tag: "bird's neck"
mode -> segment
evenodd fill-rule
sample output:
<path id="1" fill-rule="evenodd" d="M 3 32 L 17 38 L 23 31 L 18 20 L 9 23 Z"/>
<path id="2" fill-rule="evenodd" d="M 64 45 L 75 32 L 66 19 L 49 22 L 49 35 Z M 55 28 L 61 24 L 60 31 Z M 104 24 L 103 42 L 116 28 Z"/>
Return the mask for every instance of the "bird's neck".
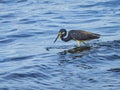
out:
<path id="1" fill-rule="evenodd" d="M 67 37 L 63 36 L 61 36 L 61 40 L 66 42 L 72 39 L 71 38 L 69 35 Z"/>

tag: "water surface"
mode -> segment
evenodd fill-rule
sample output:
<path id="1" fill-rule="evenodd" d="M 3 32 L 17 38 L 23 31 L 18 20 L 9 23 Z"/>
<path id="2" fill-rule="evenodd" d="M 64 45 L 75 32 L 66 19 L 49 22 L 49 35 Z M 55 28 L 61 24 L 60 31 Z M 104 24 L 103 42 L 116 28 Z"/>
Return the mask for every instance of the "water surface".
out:
<path id="1" fill-rule="evenodd" d="M 63 1 L 53 0 L 50 1 L 46 0 L 0 0 L 0 61 L 0 90 L 119 90 L 120 86 L 120 54 L 119 56 L 120 50 L 120 0 L 94 0 L 96 1 L 90 0 L 84 0 L 80 1 L 70 0 L 61 0 Z M 89 41 L 90 47 L 85 47 L 83 44 L 82 47 L 83 49 L 76 47 L 77 43 L 72 41 L 66 43 L 59 40 L 54 44 L 52 44 L 60 28 L 66 28 L 68 31 L 72 29 L 79 29 L 101 34 L 101 38 L 98 40 Z"/>

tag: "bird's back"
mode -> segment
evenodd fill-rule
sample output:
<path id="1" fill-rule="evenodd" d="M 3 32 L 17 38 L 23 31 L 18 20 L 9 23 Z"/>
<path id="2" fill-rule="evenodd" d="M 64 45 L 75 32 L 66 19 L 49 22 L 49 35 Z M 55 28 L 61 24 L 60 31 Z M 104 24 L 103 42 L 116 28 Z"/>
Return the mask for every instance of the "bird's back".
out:
<path id="1" fill-rule="evenodd" d="M 70 32 L 69 30 L 69 35 L 70 35 L 72 39 L 77 40 L 87 40 L 96 39 L 100 37 L 100 35 L 98 34 L 85 31 L 81 30 L 71 30 Z"/>

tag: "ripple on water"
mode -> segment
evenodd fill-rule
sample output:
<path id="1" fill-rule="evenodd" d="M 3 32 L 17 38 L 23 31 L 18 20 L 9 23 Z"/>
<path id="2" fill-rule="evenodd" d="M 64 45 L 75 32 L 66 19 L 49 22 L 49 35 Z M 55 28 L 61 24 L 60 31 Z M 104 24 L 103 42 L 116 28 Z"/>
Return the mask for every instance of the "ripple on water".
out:
<path id="1" fill-rule="evenodd" d="M 100 2 L 96 4 L 99 5 L 109 7 L 115 7 L 119 6 L 120 3 L 119 0 L 110 0 L 112 1 Z"/>
<path id="2" fill-rule="evenodd" d="M 49 78 L 47 74 L 42 73 L 44 72 L 39 73 L 41 72 L 27 72 L 25 73 L 11 73 L 5 76 L 4 78 L 8 80 L 14 79 L 18 79 L 27 78 L 25 79 L 29 78 L 27 79 L 32 78 L 30 79 L 34 78 L 38 78 L 40 80 L 44 79 L 47 78 L 45 79 Z"/>
<path id="3" fill-rule="evenodd" d="M 16 3 L 27 2 L 29 0 L 14 0 L 16 1 L 12 0 L 14 1 L 8 0 L 0 0 L 0 3 L 6 4 L 11 3 Z"/>
<path id="4" fill-rule="evenodd" d="M 116 72 L 120 72 L 120 68 L 112 68 L 107 71 Z"/>
<path id="5" fill-rule="evenodd" d="M 15 39 L 4 39 L 0 40 L 0 42 L 1 46 L 3 44 L 7 44 L 15 41 Z"/>
<path id="6" fill-rule="evenodd" d="M 33 24 L 37 22 L 36 20 L 26 19 L 21 19 L 20 21 L 19 19 L 19 24 Z"/>
<path id="7" fill-rule="evenodd" d="M 25 34 L 20 33 L 22 34 L 18 34 L 14 35 L 16 34 L 12 35 L 9 35 L 6 37 L 11 38 L 15 38 L 13 39 L 20 38 L 26 38 L 34 36 L 30 34 L 27 34 L 23 33 Z"/>
<path id="8" fill-rule="evenodd" d="M 0 15 L 0 18 L 3 18 L 1 19 L 6 18 L 4 19 L 8 18 L 12 18 L 15 17 L 14 13 L 8 13 L 4 15 Z"/>
<path id="9" fill-rule="evenodd" d="M 0 60 L 0 62 L 5 62 L 18 61 L 30 59 L 34 57 L 34 55 L 30 55 L 32 56 L 23 56 L 13 57 L 9 57 L 2 60 Z"/>
<path id="10" fill-rule="evenodd" d="M 73 8 L 75 9 L 82 8 L 87 8 L 96 6 L 96 4 L 90 4 L 86 5 L 77 5 Z"/>
<path id="11" fill-rule="evenodd" d="M 86 90 L 92 89 L 97 90 L 99 89 L 104 90 L 119 90 L 120 77 L 120 63 L 119 61 L 120 57 L 119 52 L 120 54 L 120 48 L 119 31 L 119 20 L 120 12 L 119 14 L 120 9 L 119 8 L 120 4 L 119 0 L 109 0 L 105 1 L 99 0 L 82 0 L 81 2 L 76 0 L 51 0 L 53 1 L 47 0 L 0 0 L 0 34 L 1 32 L 0 41 L 0 69 L 0 90 L 44 90 L 77 90 L 81 89 Z M 76 43 L 74 42 L 63 43 L 58 41 L 56 44 L 52 44 L 54 37 L 58 32 L 59 28 L 78 29 L 84 29 L 89 31 L 102 33 L 100 41 L 97 43 L 91 44 L 91 47 L 84 49 L 76 48 Z M 102 41 L 105 36 L 111 39 L 108 43 L 106 38 L 106 42 Z M 112 41 L 116 39 L 111 36 L 118 36 L 117 41 Z"/>

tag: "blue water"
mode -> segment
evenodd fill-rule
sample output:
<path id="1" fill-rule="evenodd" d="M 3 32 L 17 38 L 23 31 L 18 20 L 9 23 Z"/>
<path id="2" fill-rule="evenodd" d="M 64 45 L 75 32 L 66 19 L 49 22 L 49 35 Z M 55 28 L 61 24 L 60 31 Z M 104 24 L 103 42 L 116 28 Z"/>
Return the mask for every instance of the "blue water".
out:
<path id="1" fill-rule="evenodd" d="M 0 0 L 0 90 L 120 90 L 120 29 L 120 0 Z M 90 41 L 89 43 L 91 47 L 87 48 L 83 45 L 83 50 L 76 48 L 77 43 L 73 41 L 68 42 L 64 42 L 59 39 L 54 45 L 53 42 L 60 28 L 64 28 L 68 30 L 75 29 L 79 29 L 101 34 L 101 38 L 97 40 Z"/>

